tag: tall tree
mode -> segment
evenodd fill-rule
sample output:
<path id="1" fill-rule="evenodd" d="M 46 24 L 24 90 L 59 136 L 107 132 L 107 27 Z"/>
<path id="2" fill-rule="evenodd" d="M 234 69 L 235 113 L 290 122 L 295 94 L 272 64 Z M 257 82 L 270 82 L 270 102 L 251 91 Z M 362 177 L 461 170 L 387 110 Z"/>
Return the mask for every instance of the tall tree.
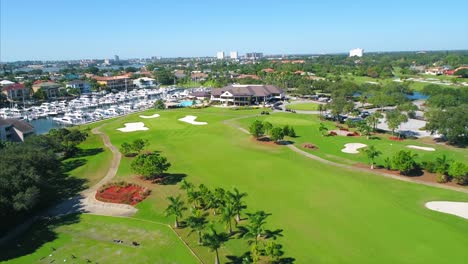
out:
<path id="1" fill-rule="evenodd" d="M 374 169 L 375 159 L 376 158 L 383 153 L 381 153 L 381 152 L 376 149 L 374 145 L 372 145 L 365 149 L 365 152 L 367 156 L 370 161 L 371 165 L 371 169 Z"/>
<path id="2" fill-rule="evenodd" d="M 175 218 L 174 227 L 178 229 L 179 225 L 178 219 L 182 217 L 183 211 L 187 210 L 184 203 L 181 198 L 180 195 L 176 197 L 171 196 L 167 198 L 169 202 L 169 204 L 165 211 L 166 216 L 171 216 L 171 215 L 175 216 Z"/>
<path id="3" fill-rule="evenodd" d="M 259 138 L 264 135 L 265 129 L 264 131 L 263 123 L 259 120 L 255 120 L 249 127 L 249 131 L 254 137 L 258 139 Z"/>
<path id="4" fill-rule="evenodd" d="M 228 234 L 231 235 L 232 233 L 232 221 L 236 214 L 236 212 L 233 207 L 232 204 L 228 203 L 222 208 L 220 215 L 220 221 L 225 224 L 228 229 Z"/>
<path id="5" fill-rule="evenodd" d="M 192 215 L 187 218 L 186 220 L 188 227 L 190 227 L 192 231 L 190 232 L 197 232 L 198 236 L 198 244 L 202 244 L 202 232 L 205 228 L 207 224 L 208 223 L 206 217 L 208 216 L 201 210 L 196 209 L 192 210 Z"/>
<path id="6" fill-rule="evenodd" d="M 202 236 L 202 241 L 204 246 L 208 247 L 211 251 L 215 252 L 215 264 L 219 264 L 220 263 L 219 258 L 219 254 L 218 250 L 223 246 L 225 242 L 227 242 L 229 238 L 228 234 L 224 233 L 218 233 L 211 225 L 210 230 L 210 232 L 206 233 Z"/>
<path id="7" fill-rule="evenodd" d="M 247 193 L 241 193 L 237 188 L 233 188 L 233 192 L 227 192 L 227 195 L 229 203 L 232 204 L 234 211 L 235 209 L 236 215 L 236 220 L 238 223 L 241 219 L 241 211 L 246 209 L 247 207 L 243 200 L 247 195 Z"/>

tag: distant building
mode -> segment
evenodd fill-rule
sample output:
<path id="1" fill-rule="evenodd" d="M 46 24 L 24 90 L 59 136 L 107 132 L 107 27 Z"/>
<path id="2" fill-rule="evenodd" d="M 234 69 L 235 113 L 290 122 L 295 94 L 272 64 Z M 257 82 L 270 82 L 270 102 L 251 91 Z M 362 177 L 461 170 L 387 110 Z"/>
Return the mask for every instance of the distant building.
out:
<path id="1" fill-rule="evenodd" d="M 425 70 L 425 74 L 432 75 L 442 75 L 444 73 L 444 69 L 441 67 L 434 67 L 432 68 L 428 68 Z"/>
<path id="2" fill-rule="evenodd" d="M 110 64 L 110 59 L 104 59 L 104 63 L 102 64 L 106 65 L 110 65 L 111 63 Z"/>
<path id="3" fill-rule="evenodd" d="M 224 51 L 218 51 L 216 55 L 217 59 L 224 59 L 225 55 L 224 56 Z"/>
<path id="4" fill-rule="evenodd" d="M 279 100 L 284 98 L 284 91 L 276 86 L 270 85 L 232 85 L 222 88 L 212 89 L 210 101 L 215 102 L 219 102 L 226 105 L 237 105 L 241 106 L 246 105 L 257 104 L 274 100 Z"/>
<path id="5" fill-rule="evenodd" d="M 6 95 L 7 99 L 11 101 L 15 101 L 29 98 L 29 89 L 24 86 L 24 84 L 14 83 L 1 87 L 1 92 Z"/>
<path id="6" fill-rule="evenodd" d="M 185 70 L 175 70 L 174 72 L 174 76 L 178 79 L 185 78 L 186 76 L 185 72 L 183 71 Z"/>
<path id="7" fill-rule="evenodd" d="M 114 59 L 117 63 L 120 59 L 118 55 L 114 55 Z"/>
<path id="8" fill-rule="evenodd" d="M 155 87 L 157 85 L 155 81 L 155 79 L 146 77 L 142 77 L 134 80 L 133 81 L 134 86 L 140 89 L 143 89 Z"/>
<path id="9" fill-rule="evenodd" d="M 0 140 L 3 141 L 24 142 L 25 138 L 29 136 L 34 134 L 34 127 L 28 123 L 24 121 L 16 119 L 8 119 L 0 118 Z"/>
<path id="10" fill-rule="evenodd" d="M 237 60 L 238 58 L 238 52 L 236 51 L 231 51 L 230 54 L 230 58 L 234 60 Z"/>
<path id="11" fill-rule="evenodd" d="M 59 96 L 59 90 L 61 87 L 61 85 L 57 83 L 51 81 L 47 81 L 43 82 L 41 81 L 37 81 L 32 85 L 32 89 L 35 94 L 38 90 L 43 90 L 46 94 L 48 98 L 54 98 Z"/>
<path id="12" fill-rule="evenodd" d="M 349 57 L 362 57 L 364 53 L 364 50 L 360 48 L 358 48 L 350 50 L 349 55 Z"/>
<path id="13" fill-rule="evenodd" d="M 208 78 L 208 74 L 198 71 L 193 71 L 191 74 L 191 80 L 197 82 L 204 81 Z"/>
<path id="14" fill-rule="evenodd" d="M 8 85 L 14 84 L 14 82 L 7 80 L 3 80 L 1 81 L 0 82 L 0 86 L 3 86 L 1 87 Z"/>
<path id="15" fill-rule="evenodd" d="M 133 88 L 133 83 L 131 79 L 127 76 L 123 75 L 122 76 L 118 76 L 104 77 L 97 76 L 93 77 L 98 83 L 105 86 L 110 89 L 121 90 L 123 90 L 129 88 Z"/>
<path id="16" fill-rule="evenodd" d="M 255 60 L 263 58 L 263 53 L 253 52 L 249 53 L 246 53 L 245 58 L 251 60 Z"/>
<path id="17" fill-rule="evenodd" d="M 91 86 L 88 82 L 80 80 L 75 80 L 67 83 L 66 86 L 67 88 L 80 89 L 80 93 L 83 94 L 90 93 L 91 91 Z"/>

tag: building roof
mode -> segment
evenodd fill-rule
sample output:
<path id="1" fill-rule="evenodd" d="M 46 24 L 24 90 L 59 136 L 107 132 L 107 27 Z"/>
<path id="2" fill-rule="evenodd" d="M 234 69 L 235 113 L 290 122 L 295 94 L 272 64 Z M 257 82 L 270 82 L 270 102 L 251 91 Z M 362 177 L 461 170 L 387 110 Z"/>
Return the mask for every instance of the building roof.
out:
<path id="1" fill-rule="evenodd" d="M 25 88 L 24 84 L 16 83 L 12 83 L 14 84 L 7 85 L 2 88 L 2 91 L 19 90 L 20 90 Z"/>
<path id="2" fill-rule="evenodd" d="M 14 84 L 14 82 L 7 80 L 4 80 L 0 81 L 0 86 L 4 86 L 12 84 Z"/>
<path id="3" fill-rule="evenodd" d="M 98 81 L 105 81 L 118 80 L 122 80 L 129 79 L 129 77 L 127 76 L 114 76 L 104 77 L 98 76 L 94 76 L 93 78 Z"/>
<path id="4" fill-rule="evenodd" d="M 3 126 L 7 125 L 8 126 L 13 126 L 24 134 L 30 133 L 34 132 L 34 127 L 30 124 L 28 122 L 16 119 L 8 119 L 0 118 L 0 125 Z"/>
<path id="5" fill-rule="evenodd" d="M 191 96 L 196 97 L 208 97 L 212 94 L 211 93 L 206 91 L 202 91 L 200 92 L 193 92 L 189 95 Z"/>
<path id="6" fill-rule="evenodd" d="M 213 89 L 211 94 L 215 96 L 219 96 L 223 93 L 227 91 L 235 96 L 268 96 L 274 94 L 279 94 L 283 93 L 283 90 L 275 86 L 271 85 L 231 85 L 223 88 Z"/>
<path id="7" fill-rule="evenodd" d="M 235 78 L 240 79 L 244 79 L 249 78 L 257 80 L 260 80 L 260 77 L 256 75 L 250 74 L 242 74 L 238 76 Z"/>
<path id="8" fill-rule="evenodd" d="M 57 83 L 50 81 L 47 81 L 43 82 L 35 82 L 33 86 L 40 87 L 60 87 L 61 85 Z"/>
<path id="9" fill-rule="evenodd" d="M 81 80 L 75 80 L 67 82 L 68 85 L 73 85 L 77 84 L 76 85 L 88 83 L 88 82 Z"/>

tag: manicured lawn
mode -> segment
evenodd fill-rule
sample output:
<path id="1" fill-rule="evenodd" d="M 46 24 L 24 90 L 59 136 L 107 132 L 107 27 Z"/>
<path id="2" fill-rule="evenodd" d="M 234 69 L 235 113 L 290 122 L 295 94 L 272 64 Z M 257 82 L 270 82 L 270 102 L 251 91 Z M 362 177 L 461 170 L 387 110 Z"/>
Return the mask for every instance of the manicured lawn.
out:
<path id="1" fill-rule="evenodd" d="M 358 154 L 350 154 L 341 152 L 345 143 L 362 143 L 368 145 L 374 145 L 382 154 L 376 161 L 381 164 L 386 157 L 390 157 L 400 150 L 410 150 L 418 155 L 418 161 L 433 161 L 437 157 L 445 155 L 450 159 L 461 161 L 468 161 L 468 149 L 457 148 L 440 144 L 429 144 L 425 143 L 421 140 L 414 140 L 410 139 L 402 141 L 397 141 L 389 140 L 390 135 L 380 135 L 374 139 L 368 139 L 364 136 L 351 137 L 341 136 L 323 136 L 318 129 L 320 122 L 324 123 L 330 130 L 337 129 L 334 122 L 322 121 L 315 115 L 307 115 L 283 113 L 277 113 L 273 115 L 256 117 L 239 120 L 238 123 L 247 128 L 256 119 L 268 121 L 275 126 L 279 126 L 290 125 L 294 127 L 296 133 L 299 137 L 292 139 L 297 147 L 321 157 L 338 162 L 343 162 L 351 164 L 359 162 L 363 163 L 368 162 L 366 155 L 362 153 Z M 413 145 L 425 147 L 431 147 L 437 149 L 434 152 L 407 148 L 406 145 Z M 319 150 L 311 150 L 302 148 L 302 143 L 311 143 L 319 147 Z"/>
<path id="2" fill-rule="evenodd" d="M 453 263 L 462 263 L 468 256 L 462 245 L 468 243 L 468 238 L 464 235 L 468 230 L 467 220 L 430 211 L 423 206 L 426 201 L 437 200 L 468 201 L 468 195 L 389 179 L 374 175 L 344 170 L 319 163 L 301 156 L 282 146 L 261 145 L 236 129 L 225 125 L 222 121 L 240 115 L 249 115 L 253 112 L 221 110 L 211 108 L 204 110 L 180 110 L 160 112 L 161 118 L 143 120 L 149 131 L 122 133 L 116 130 L 127 122 L 142 121 L 137 117 L 133 116 L 111 122 L 102 130 L 109 134 L 114 145 L 136 138 L 148 139 L 151 143 L 150 149 L 161 151 L 174 164 L 168 173 L 186 175 L 186 179 L 196 184 L 203 183 L 210 187 L 223 187 L 229 189 L 235 186 L 249 194 L 247 200 L 249 211 L 262 210 L 272 213 L 267 228 L 284 228 L 284 237 L 279 240 L 285 245 L 286 255 L 296 258 L 297 263 L 363 263 L 371 260 L 381 263 L 400 263 L 429 262 L 436 263 L 449 260 Z M 156 186 L 151 196 L 137 206 L 140 210 L 135 217 L 151 220 L 173 222 L 162 214 L 167 204 L 165 197 L 179 193 L 178 185 Z M 299 135 L 313 134 L 314 117 L 282 114 L 265 117 L 276 124 L 294 124 Z M 240 240 L 232 240 L 221 251 L 221 255 L 239 255 L 248 250 L 247 242 Z M 124 159 L 118 173 L 119 178 L 137 182 L 128 167 L 132 159 Z M 205 261 L 212 262 L 213 254 L 195 245 L 196 235 L 191 235 L 188 239 L 190 244 Z M 208 122 L 207 126 L 194 126 L 176 120 L 188 114 L 199 116 L 197 120 Z M 333 153 L 338 156 L 340 148 Z M 454 155 L 467 155 L 463 153 Z"/>
<path id="3" fill-rule="evenodd" d="M 113 144 L 117 146 L 137 138 L 148 139 L 150 143 L 149 149 L 159 151 L 173 164 L 168 173 L 196 184 L 202 183 L 209 187 L 237 188 L 247 194 L 248 211 L 264 210 L 272 214 L 267 221 L 267 229 L 283 229 L 283 237 L 278 240 L 283 244 L 287 256 L 295 258 L 297 263 L 464 263 L 468 257 L 466 246 L 468 242 L 468 221 L 458 217 L 428 210 L 424 206 L 424 202 L 438 200 L 468 202 L 468 194 L 394 180 L 375 175 L 347 170 L 320 163 L 293 152 L 286 147 L 259 143 L 236 128 L 225 125 L 224 120 L 255 114 L 260 111 L 238 111 L 210 108 L 199 110 L 182 109 L 167 111 L 149 110 L 146 115 L 159 113 L 162 117 L 144 120 L 135 115 L 109 121 L 101 130 L 109 135 Z M 145 229 L 155 232 L 157 224 L 144 224 L 131 219 L 85 216 L 79 223 L 61 227 L 58 238 L 49 240 L 63 246 L 64 253 L 78 251 L 78 240 L 92 236 L 91 230 L 98 232 L 98 226 L 109 230 L 94 237 L 104 237 L 107 242 L 99 242 L 89 255 L 107 257 L 98 263 L 114 263 L 119 260 L 118 245 L 106 240 L 111 239 L 134 240 L 143 234 L 138 229 Z M 345 142 L 376 142 L 377 148 L 386 151 L 402 149 L 407 142 L 391 142 L 385 139 L 368 141 L 364 138 L 331 137 L 326 139 L 318 134 L 316 117 L 310 115 L 276 114 L 256 118 L 266 119 L 276 125 L 293 125 L 299 137 L 292 140 L 297 144 L 308 142 L 318 145 L 320 149 L 313 153 L 334 160 L 351 163 L 367 161 L 364 156 L 346 154 L 339 151 Z M 179 184 L 158 185 L 144 182 L 134 176 L 130 169 L 131 158 L 124 158 L 121 163 L 116 179 L 134 182 L 153 188 L 152 195 L 136 206 L 139 210 L 134 218 L 172 224 L 173 218 L 166 218 L 163 212 L 167 205 L 166 196 L 180 194 Z M 181 262 L 182 248 L 176 245 L 171 251 L 152 248 L 151 252 L 137 254 L 139 249 L 130 248 L 124 253 L 131 256 L 132 262 L 149 262 L 154 263 Z M 222 264 L 226 262 L 226 255 L 238 256 L 249 250 L 247 241 L 232 238 L 220 251 Z M 188 235 L 189 229 L 177 230 L 206 264 L 213 262 L 214 255 L 205 248 L 196 245 L 196 234 Z M 115 130 L 128 122 L 144 122 L 149 131 L 125 133 Z M 466 160 L 466 150 L 457 151 L 443 146 L 436 146 L 440 152 Z M 195 126 L 176 120 L 187 115 L 199 116 L 197 121 L 209 122 L 204 126 Z M 39 258 L 49 253 L 50 249 L 40 249 L 33 255 Z M 246 127 L 255 118 L 235 121 Z M 66 233 L 67 227 L 77 225 L 79 232 Z M 425 146 L 421 143 L 411 140 L 411 144 Z M 423 157 L 434 154 L 417 152 Z M 226 227 L 216 222 L 218 230 Z M 183 263 L 190 263 L 188 256 Z"/>
<path id="4" fill-rule="evenodd" d="M 167 225 L 152 223 L 134 219 L 109 217 L 90 215 L 71 215 L 64 218 L 47 223 L 41 222 L 34 225 L 31 232 L 25 234 L 24 239 L 14 242 L 9 248 L 1 249 L 1 260 L 19 254 L 23 255 L 7 262 L 9 263 L 53 263 L 85 263 L 89 260 L 94 263 L 199 263 L 196 259 L 177 236 Z M 122 245 L 113 241 L 114 239 L 123 240 Z M 139 242 L 140 246 L 132 246 L 133 241 Z"/>
<path id="5" fill-rule="evenodd" d="M 88 180 L 86 184 L 89 187 L 97 183 L 106 174 L 113 155 L 104 145 L 100 136 L 88 132 L 88 136 L 87 140 L 79 145 L 80 151 L 75 157 L 65 160 L 63 163 L 69 174 L 75 177 Z"/>
<path id="6" fill-rule="evenodd" d="M 303 103 L 291 104 L 287 105 L 287 108 L 293 110 L 301 110 L 310 111 L 314 111 L 318 110 L 319 105 L 318 103 L 314 103 L 310 102 L 311 103 Z"/>

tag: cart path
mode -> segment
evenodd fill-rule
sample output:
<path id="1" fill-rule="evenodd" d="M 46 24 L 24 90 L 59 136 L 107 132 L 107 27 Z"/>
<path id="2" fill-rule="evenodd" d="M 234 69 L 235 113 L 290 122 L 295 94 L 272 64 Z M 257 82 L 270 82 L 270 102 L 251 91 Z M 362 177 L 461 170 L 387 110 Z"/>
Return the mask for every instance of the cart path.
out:
<path id="1" fill-rule="evenodd" d="M 292 144 L 290 144 L 285 146 L 297 153 L 308 158 L 318 161 L 325 164 L 350 170 L 355 171 L 359 171 L 365 173 L 369 173 L 403 181 L 415 183 L 429 186 L 451 190 L 466 193 L 468 193 L 468 189 L 466 188 L 444 185 L 433 183 L 426 182 L 415 179 L 409 177 L 401 176 L 396 175 L 379 171 L 356 167 L 327 160 L 318 156 L 312 154 L 300 149 Z M 250 135 L 250 132 L 236 123 L 232 122 L 238 120 L 258 116 L 260 115 L 249 115 L 226 120 L 224 120 L 223 123 L 239 130 L 246 134 Z"/>

